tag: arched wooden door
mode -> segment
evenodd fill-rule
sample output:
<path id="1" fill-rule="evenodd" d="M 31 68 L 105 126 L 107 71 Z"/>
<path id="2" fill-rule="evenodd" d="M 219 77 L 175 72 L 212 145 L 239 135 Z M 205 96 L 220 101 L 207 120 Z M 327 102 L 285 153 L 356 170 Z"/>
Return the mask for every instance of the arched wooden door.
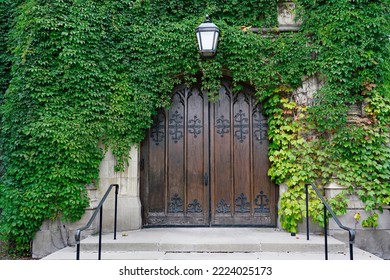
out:
<path id="1" fill-rule="evenodd" d="M 277 189 L 267 175 L 269 166 L 268 155 L 267 124 L 262 112 L 262 107 L 255 97 L 252 89 L 245 87 L 237 92 L 233 92 L 230 81 L 224 79 L 219 92 L 219 101 L 215 103 L 208 102 L 207 94 L 201 91 L 199 85 L 188 88 L 182 85 L 174 89 L 172 96 L 172 105 L 169 109 L 160 111 L 154 119 L 154 123 L 141 146 L 141 196 L 143 208 L 143 226 L 211 226 L 215 225 L 256 226 L 276 226 L 277 208 Z"/>

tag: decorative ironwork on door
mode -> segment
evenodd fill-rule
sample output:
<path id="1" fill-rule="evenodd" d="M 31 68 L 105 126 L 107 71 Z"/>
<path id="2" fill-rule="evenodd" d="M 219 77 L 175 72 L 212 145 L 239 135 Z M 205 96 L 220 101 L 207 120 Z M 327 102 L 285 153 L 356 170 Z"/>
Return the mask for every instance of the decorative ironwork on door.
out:
<path id="1" fill-rule="evenodd" d="M 175 193 L 168 204 L 168 213 L 179 213 L 183 212 L 183 202 L 179 195 L 176 193 Z"/>
<path id="2" fill-rule="evenodd" d="M 236 212 L 241 213 L 249 213 L 250 211 L 250 202 L 249 202 L 247 197 L 242 193 L 235 199 L 236 211 Z"/>
<path id="3" fill-rule="evenodd" d="M 267 139 L 267 129 L 268 127 L 267 122 L 263 115 L 262 115 L 260 110 L 258 107 L 255 111 L 254 109 L 253 118 L 253 123 L 254 129 L 253 134 L 254 139 L 256 139 L 261 144 L 263 144 Z"/>
<path id="4" fill-rule="evenodd" d="M 194 138 L 197 138 L 198 135 L 200 135 L 203 127 L 201 119 L 200 119 L 195 115 L 193 118 L 188 121 L 188 133 L 194 135 Z"/>
<path id="5" fill-rule="evenodd" d="M 230 208 L 230 204 L 223 199 L 222 199 L 217 203 L 217 207 L 216 212 L 219 213 L 229 213 L 231 212 Z"/>
<path id="6" fill-rule="evenodd" d="M 267 207 L 269 204 L 269 200 L 267 196 L 267 194 L 266 196 L 262 190 L 259 195 L 256 196 L 255 203 L 256 206 L 260 206 L 256 208 L 255 207 L 255 212 L 258 213 L 269 213 L 270 211 L 271 210 Z"/>
<path id="7" fill-rule="evenodd" d="M 230 120 L 228 119 L 224 119 L 226 118 L 222 115 L 223 116 L 219 116 L 221 117 L 217 119 L 215 127 L 217 128 L 217 134 L 219 134 L 222 138 L 225 134 L 229 133 L 230 129 Z"/>
<path id="8" fill-rule="evenodd" d="M 174 90 L 172 97 L 172 103 L 169 109 L 161 110 L 156 117 L 147 137 L 141 147 L 141 160 L 144 166 L 141 170 L 141 195 L 143 207 L 144 226 L 191 225 L 225 225 L 230 226 L 245 225 L 276 226 L 276 211 L 277 191 L 267 175 L 269 164 L 268 157 L 267 122 L 262 113 L 261 104 L 256 100 L 253 89 L 246 87 L 234 93 L 231 81 L 222 80 L 218 101 L 210 104 L 207 96 L 198 85 L 188 88 L 183 85 Z"/>
<path id="9" fill-rule="evenodd" d="M 238 110 L 240 111 L 234 116 L 234 126 L 235 130 L 234 134 L 235 136 L 242 144 L 245 139 L 246 139 L 246 136 L 249 132 L 249 120 L 246 116 L 244 112 L 242 110 Z"/>
<path id="10" fill-rule="evenodd" d="M 188 203 L 187 212 L 188 213 L 202 213 L 202 207 L 199 201 L 197 200 L 199 199 L 194 199 L 189 205 Z"/>
<path id="11" fill-rule="evenodd" d="M 151 128 L 151 137 L 156 146 L 157 145 L 158 145 L 164 140 L 165 136 L 165 124 L 164 115 L 160 113 L 161 114 L 158 114 Z"/>
<path id="12" fill-rule="evenodd" d="M 169 130 L 169 134 L 176 144 L 184 135 L 183 130 L 184 126 L 183 121 L 183 116 L 177 111 L 176 110 L 173 114 L 171 119 L 169 119 L 169 124 L 168 126 Z"/>

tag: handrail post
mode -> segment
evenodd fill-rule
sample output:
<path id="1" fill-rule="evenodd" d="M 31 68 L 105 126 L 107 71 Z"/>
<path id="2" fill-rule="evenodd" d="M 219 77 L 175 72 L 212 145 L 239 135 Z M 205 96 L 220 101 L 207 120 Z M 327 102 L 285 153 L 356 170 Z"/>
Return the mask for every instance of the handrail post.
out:
<path id="1" fill-rule="evenodd" d="M 328 235 L 327 228 L 327 213 L 326 206 L 324 203 L 323 207 L 324 205 L 324 231 L 325 247 L 325 260 L 328 260 L 328 246 L 327 233 Z"/>
<path id="2" fill-rule="evenodd" d="M 305 184 L 306 201 L 306 226 L 307 236 L 307 240 L 309 240 L 309 199 L 308 184 Z"/>
<path id="3" fill-rule="evenodd" d="M 76 260 L 80 260 L 80 230 L 76 230 L 75 234 L 76 248 Z"/>
<path id="4" fill-rule="evenodd" d="M 95 209 L 86 225 L 77 229 L 75 233 L 76 249 L 76 260 L 80 260 L 80 237 L 81 231 L 88 229 L 92 224 L 92 223 L 95 219 L 99 211 L 100 216 L 99 229 L 99 240 L 98 257 L 99 261 L 101 259 L 102 239 L 102 234 L 103 212 L 103 205 L 107 198 L 113 187 L 115 187 L 115 209 L 114 216 L 115 214 L 114 229 L 114 239 L 116 239 L 117 217 L 117 199 L 119 191 L 119 184 L 111 184 L 103 196 L 99 204 Z"/>
<path id="5" fill-rule="evenodd" d="M 79 240 L 76 244 L 76 260 L 80 260 L 80 243 Z"/>
<path id="6" fill-rule="evenodd" d="M 77 243 L 76 246 L 76 260 L 80 260 L 80 243 Z"/>
<path id="7" fill-rule="evenodd" d="M 114 212 L 115 210 L 114 215 L 114 240 L 116 240 L 117 226 L 117 213 L 118 197 L 119 189 L 119 185 L 114 186 L 116 187 L 115 192 L 115 207 Z"/>
<path id="8" fill-rule="evenodd" d="M 353 245 L 354 235 L 353 237 L 351 231 L 349 231 L 349 242 L 350 256 L 350 260 L 353 260 Z"/>
<path id="9" fill-rule="evenodd" d="M 349 244 L 350 250 L 350 260 L 353 260 L 353 244 L 351 243 Z"/>
<path id="10" fill-rule="evenodd" d="M 327 238 L 328 232 L 327 211 L 328 210 L 330 214 L 333 218 L 336 223 L 340 228 L 349 232 L 349 240 L 350 256 L 350 260 L 353 260 L 353 245 L 355 238 L 356 233 L 354 229 L 344 226 L 337 217 L 319 190 L 314 184 L 310 184 L 322 202 L 324 207 L 323 211 L 324 213 L 324 228 L 325 250 L 325 259 L 328 260 L 328 242 Z"/>
<path id="11" fill-rule="evenodd" d="M 103 218 L 102 220 L 103 216 L 103 205 L 101 205 L 100 210 L 99 228 L 99 239 L 98 256 L 98 260 L 101 260 L 101 255 L 102 239 L 102 224 Z"/>

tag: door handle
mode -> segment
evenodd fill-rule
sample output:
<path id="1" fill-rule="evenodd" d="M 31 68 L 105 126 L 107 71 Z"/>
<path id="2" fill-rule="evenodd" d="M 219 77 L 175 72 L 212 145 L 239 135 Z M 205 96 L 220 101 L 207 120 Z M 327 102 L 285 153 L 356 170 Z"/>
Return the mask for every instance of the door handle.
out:
<path id="1" fill-rule="evenodd" d="M 208 186 L 209 180 L 209 176 L 207 172 L 204 174 L 204 185 L 207 186 Z"/>

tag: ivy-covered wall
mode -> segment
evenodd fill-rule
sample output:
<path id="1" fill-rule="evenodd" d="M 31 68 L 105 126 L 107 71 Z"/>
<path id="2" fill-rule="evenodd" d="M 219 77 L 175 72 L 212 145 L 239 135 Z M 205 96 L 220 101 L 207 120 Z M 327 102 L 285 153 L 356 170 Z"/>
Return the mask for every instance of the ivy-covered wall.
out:
<path id="1" fill-rule="evenodd" d="M 81 0 L 5 0 L 0 3 L 0 126 L 0 206 L 3 210 L 0 219 L 0 236 L 6 236 L 18 253 L 28 252 L 29 243 L 43 221 L 60 217 L 67 220 L 78 220 L 88 204 L 85 185 L 96 182 L 100 163 L 106 150 L 99 148 L 99 140 L 111 148 L 118 161 L 117 171 L 125 166 L 129 149 L 143 139 L 145 129 L 151 125 L 151 116 L 162 106 L 169 106 L 169 94 L 174 85 L 184 82 L 191 84 L 200 73 L 203 87 L 214 97 L 224 70 L 229 70 L 234 80 L 248 82 L 256 88 L 258 98 L 263 102 L 269 125 L 269 157 L 272 165 L 268 175 L 278 184 L 287 183 L 289 189 L 281 198 L 280 218 L 285 229 L 294 232 L 303 214 L 302 190 L 304 182 L 314 182 L 321 186 L 331 181 L 336 181 L 357 193 L 372 216 L 363 222 L 368 226 L 376 226 L 375 210 L 390 203 L 390 171 L 389 126 L 390 111 L 389 18 L 390 4 L 388 0 L 333 0 L 327 1 L 295 0 L 296 13 L 302 24 L 298 32 L 281 34 L 277 29 L 277 0 L 220 0 L 196 1 L 121 0 L 115 1 Z M 209 14 L 222 31 L 217 56 L 212 60 L 203 60 L 198 55 L 194 29 L 203 21 L 205 14 Z M 323 87 L 315 93 L 310 106 L 296 102 L 297 89 L 307 77 L 315 77 L 323 82 Z M 348 110 L 358 103 L 364 112 L 357 123 L 348 119 Z M 342 194 L 331 201 L 341 215 L 346 206 Z M 314 197 L 310 209 L 315 214 L 320 207 Z M 264 34 L 252 32 L 252 27 L 267 30 Z"/>

